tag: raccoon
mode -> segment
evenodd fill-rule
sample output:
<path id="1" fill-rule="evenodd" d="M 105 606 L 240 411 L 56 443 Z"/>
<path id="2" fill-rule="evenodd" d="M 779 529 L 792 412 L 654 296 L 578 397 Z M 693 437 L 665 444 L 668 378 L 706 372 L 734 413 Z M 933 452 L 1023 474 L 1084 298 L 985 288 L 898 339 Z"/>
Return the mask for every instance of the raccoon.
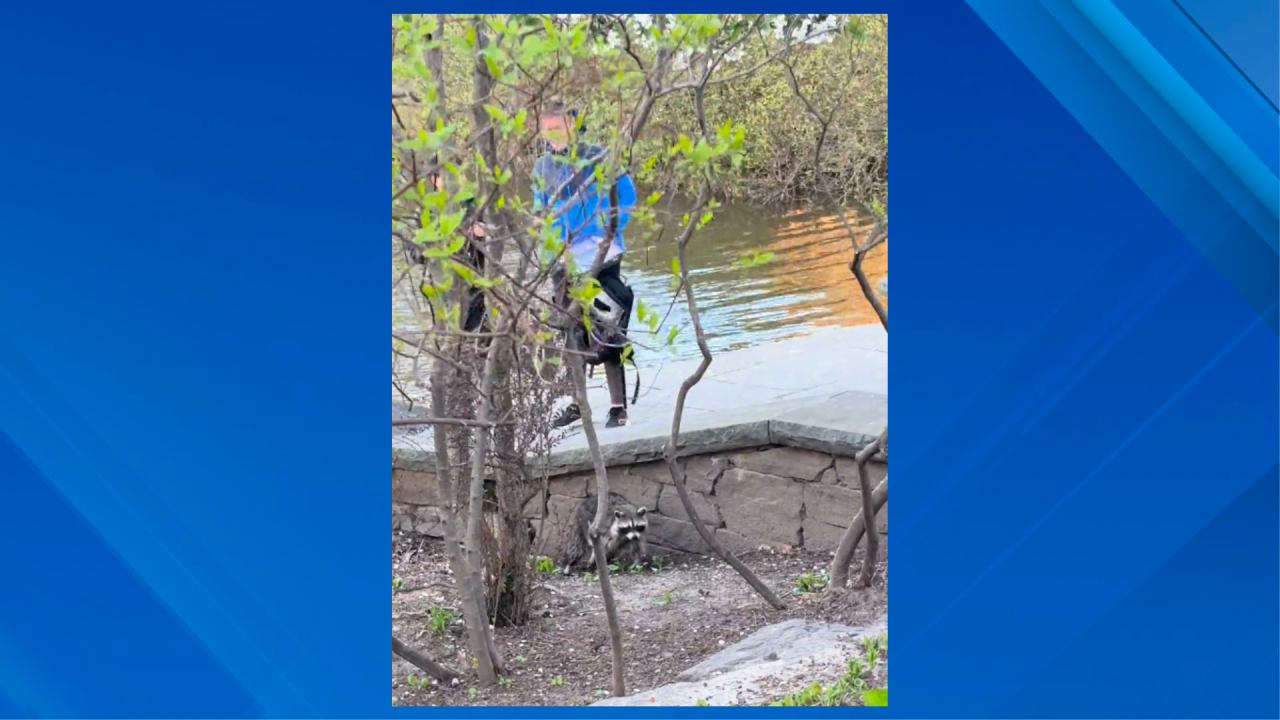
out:
<path id="1" fill-rule="evenodd" d="M 646 507 L 635 507 L 619 494 L 610 492 L 609 503 L 612 521 L 603 538 L 606 552 L 606 560 L 611 562 L 620 558 L 637 561 L 647 558 L 647 545 L 645 539 L 647 528 Z M 597 496 L 589 496 L 578 505 L 561 558 L 562 572 L 568 573 L 575 569 L 594 567 L 596 554 L 588 532 L 597 512 Z"/>

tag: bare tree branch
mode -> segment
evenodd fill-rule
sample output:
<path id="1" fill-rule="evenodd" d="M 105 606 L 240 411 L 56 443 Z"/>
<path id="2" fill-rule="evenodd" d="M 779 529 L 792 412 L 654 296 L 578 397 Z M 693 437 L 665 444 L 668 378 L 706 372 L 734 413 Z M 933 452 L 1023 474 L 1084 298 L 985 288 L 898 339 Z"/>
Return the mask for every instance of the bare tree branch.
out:
<path id="1" fill-rule="evenodd" d="M 393 635 L 393 653 L 409 662 L 440 682 L 448 684 L 460 677 L 457 672 L 433 660 L 429 657 L 409 647 Z"/>
<path id="2" fill-rule="evenodd" d="M 877 556 L 879 536 L 875 523 L 875 516 L 887 500 L 887 478 L 872 492 L 866 465 L 878 452 L 887 451 L 887 427 L 877 439 L 870 443 L 855 456 L 858 473 L 862 505 L 843 535 L 831 568 L 831 587 L 843 587 L 847 584 L 848 568 L 855 548 L 862 535 L 866 534 L 867 540 L 862 571 L 858 581 L 865 587 L 870 585 Z"/>
<path id="3" fill-rule="evenodd" d="M 685 251 L 696 225 L 698 215 L 709 200 L 709 189 L 705 185 L 695 209 L 689 213 L 690 219 L 677 242 L 677 250 L 681 280 L 695 331 L 697 343 L 702 357 L 699 367 L 681 384 L 673 414 L 670 438 L 664 449 L 664 455 L 675 486 L 685 512 L 705 544 L 723 560 L 731 566 L 775 609 L 784 609 L 785 605 L 745 564 L 720 544 L 700 519 L 687 490 L 685 469 L 677 460 L 679 431 L 686 399 L 689 392 L 702 378 L 712 361 L 711 355 L 700 320 L 700 316 L 689 279 Z"/>

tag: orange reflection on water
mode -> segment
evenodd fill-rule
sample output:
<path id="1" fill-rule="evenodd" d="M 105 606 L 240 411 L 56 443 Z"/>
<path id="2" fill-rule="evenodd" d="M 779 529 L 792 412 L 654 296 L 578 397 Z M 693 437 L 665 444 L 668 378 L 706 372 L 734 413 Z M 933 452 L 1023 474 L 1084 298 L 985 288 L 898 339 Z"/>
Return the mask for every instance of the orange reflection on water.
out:
<path id="1" fill-rule="evenodd" d="M 765 276 L 778 293 L 792 296 L 791 306 L 795 314 L 804 316 L 809 323 L 822 326 L 849 326 L 880 323 L 876 313 L 864 296 L 849 266 L 854 254 L 848 232 L 838 215 L 817 217 L 798 211 L 785 214 L 764 249 L 775 253 L 776 259 Z M 868 253 L 863 262 L 863 269 L 875 289 L 887 274 L 887 240 Z M 874 226 L 873 222 L 856 223 L 856 219 L 848 218 L 859 243 L 863 243 Z M 879 296 L 887 311 L 887 297 Z"/>

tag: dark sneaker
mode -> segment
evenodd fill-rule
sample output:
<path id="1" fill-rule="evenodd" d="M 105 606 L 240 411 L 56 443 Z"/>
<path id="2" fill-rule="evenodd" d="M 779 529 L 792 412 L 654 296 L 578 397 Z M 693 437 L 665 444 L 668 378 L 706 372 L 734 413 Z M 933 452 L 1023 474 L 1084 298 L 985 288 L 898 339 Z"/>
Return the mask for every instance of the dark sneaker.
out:
<path id="1" fill-rule="evenodd" d="M 605 428 L 611 428 L 627 425 L 627 413 L 625 408 L 619 407 L 611 407 L 609 413 Z"/>
<path id="2" fill-rule="evenodd" d="M 552 424 L 553 428 L 560 428 L 565 427 L 581 419 L 581 414 L 579 408 L 576 404 L 570 404 L 553 420 Z"/>

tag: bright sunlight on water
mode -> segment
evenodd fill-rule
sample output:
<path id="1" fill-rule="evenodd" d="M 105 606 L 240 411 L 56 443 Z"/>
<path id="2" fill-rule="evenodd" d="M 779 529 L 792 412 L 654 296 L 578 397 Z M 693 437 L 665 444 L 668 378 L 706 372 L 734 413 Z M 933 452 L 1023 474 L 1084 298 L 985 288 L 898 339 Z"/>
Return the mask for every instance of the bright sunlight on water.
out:
<path id="1" fill-rule="evenodd" d="M 847 266 L 854 250 L 838 216 L 815 212 L 755 209 L 744 205 L 727 204 L 717 210 L 715 220 L 695 234 L 689 248 L 687 262 L 708 343 L 713 353 L 743 348 L 799 335 L 820 326 L 851 326 L 879 322 Z M 683 297 L 673 304 L 672 259 L 675 255 L 674 233 L 635 233 L 629 226 L 622 272 L 639 300 L 668 319 L 656 338 L 633 317 L 632 336 L 637 342 L 637 360 L 642 366 L 664 359 L 688 360 L 699 355 Z M 874 286 L 887 274 L 887 241 L 868 254 L 864 267 Z M 413 325 L 402 303 L 393 297 L 393 321 L 397 328 L 407 329 Z M 739 260 L 752 253 L 774 253 L 770 262 L 745 268 Z M 861 241 L 873 223 L 849 215 Z M 671 323 L 680 327 L 672 349 L 662 348 Z M 667 223 L 676 228 L 679 219 Z"/>

